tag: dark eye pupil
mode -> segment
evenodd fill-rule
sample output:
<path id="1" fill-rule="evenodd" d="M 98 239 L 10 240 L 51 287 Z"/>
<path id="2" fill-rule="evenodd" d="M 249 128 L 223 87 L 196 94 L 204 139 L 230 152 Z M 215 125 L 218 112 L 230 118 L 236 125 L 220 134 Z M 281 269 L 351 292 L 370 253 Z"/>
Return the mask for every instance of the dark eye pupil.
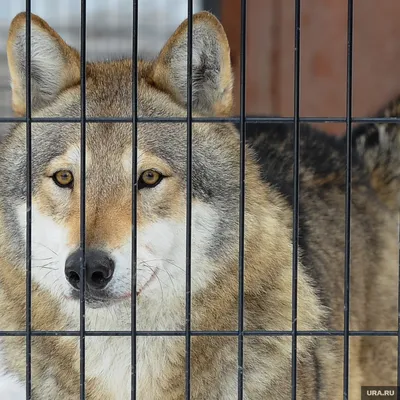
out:
<path id="1" fill-rule="evenodd" d="M 138 181 L 138 189 L 140 190 L 141 188 L 148 187 L 153 187 L 157 185 L 162 180 L 163 176 L 159 173 L 157 171 L 149 170 L 145 170 L 141 175 Z"/>
<path id="2" fill-rule="evenodd" d="M 53 181 L 61 187 L 71 187 L 72 185 L 73 180 L 73 176 L 71 172 L 69 171 L 61 171 L 62 170 L 59 171 L 53 175 Z"/>

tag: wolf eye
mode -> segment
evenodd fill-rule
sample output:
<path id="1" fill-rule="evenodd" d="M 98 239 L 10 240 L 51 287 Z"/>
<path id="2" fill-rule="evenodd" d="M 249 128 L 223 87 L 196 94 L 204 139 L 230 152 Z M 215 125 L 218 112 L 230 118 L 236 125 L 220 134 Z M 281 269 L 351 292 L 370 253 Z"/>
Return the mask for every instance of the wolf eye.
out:
<path id="1" fill-rule="evenodd" d="M 138 182 L 138 188 L 139 190 L 146 187 L 149 188 L 157 186 L 161 181 L 164 177 L 163 175 L 154 170 L 150 169 L 145 171 L 140 175 Z"/>
<path id="2" fill-rule="evenodd" d="M 53 174 L 52 179 L 53 177 L 53 180 L 59 187 L 64 188 L 71 188 L 74 180 L 72 172 L 67 170 L 60 170 Z"/>

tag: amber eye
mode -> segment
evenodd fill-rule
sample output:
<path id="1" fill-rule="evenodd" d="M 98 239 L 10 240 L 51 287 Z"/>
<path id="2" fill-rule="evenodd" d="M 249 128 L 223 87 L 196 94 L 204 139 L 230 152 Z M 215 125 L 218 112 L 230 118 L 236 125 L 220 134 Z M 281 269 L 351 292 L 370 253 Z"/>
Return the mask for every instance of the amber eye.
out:
<path id="1" fill-rule="evenodd" d="M 149 188 L 154 187 L 160 183 L 164 176 L 155 170 L 150 169 L 145 171 L 140 175 L 138 182 L 138 188 L 139 190 L 143 188 L 148 187 Z"/>
<path id="2" fill-rule="evenodd" d="M 61 170 L 59 171 L 58 171 L 52 176 L 53 180 L 59 187 L 64 188 L 71 188 L 73 184 L 74 178 L 72 172 L 68 170 Z"/>

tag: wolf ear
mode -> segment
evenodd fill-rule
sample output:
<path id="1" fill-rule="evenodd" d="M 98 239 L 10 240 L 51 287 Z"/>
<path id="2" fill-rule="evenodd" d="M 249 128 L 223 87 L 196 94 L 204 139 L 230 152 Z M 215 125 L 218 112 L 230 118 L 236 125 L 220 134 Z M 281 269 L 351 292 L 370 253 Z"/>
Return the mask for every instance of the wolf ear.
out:
<path id="1" fill-rule="evenodd" d="M 80 76 L 80 60 L 79 53 L 65 43 L 62 39 L 47 23 L 37 16 L 32 14 L 31 23 L 31 91 L 32 111 L 37 110 L 45 106 L 50 102 L 63 90 L 79 82 Z M 16 115 L 24 116 L 26 111 L 26 13 L 20 13 L 13 20 L 10 27 L 7 48 L 8 65 L 11 77 L 12 99 L 12 106 Z"/>
<path id="2" fill-rule="evenodd" d="M 232 91 L 233 81 L 230 58 L 230 49 L 224 29 L 218 20 L 211 14 L 206 11 L 193 15 L 192 60 L 192 102 L 194 111 L 208 115 L 229 115 L 232 107 Z M 176 30 L 161 51 L 152 68 L 152 81 L 158 88 L 171 94 L 176 101 L 183 105 L 187 105 L 187 55 L 188 21 L 186 20 Z"/>

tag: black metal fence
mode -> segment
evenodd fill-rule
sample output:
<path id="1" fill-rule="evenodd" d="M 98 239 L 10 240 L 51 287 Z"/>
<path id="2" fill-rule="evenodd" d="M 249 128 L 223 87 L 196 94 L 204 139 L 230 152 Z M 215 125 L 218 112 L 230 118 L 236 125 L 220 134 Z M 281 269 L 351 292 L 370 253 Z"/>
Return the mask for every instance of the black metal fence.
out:
<path id="1" fill-rule="evenodd" d="M 31 112 L 31 76 L 30 72 L 31 48 L 31 0 L 26 0 L 26 25 L 27 29 L 26 44 L 26 118 L 1 118 L 1 122 L 15 122 L 20 121 L 26 123 L 27 168 L 26 255 L 26 330 L 17 332 L 1 331 L 0 336 L 26 336 L 26 391 L 27 399 L 31 399 L 31 344 L 32 336 L 80 336 L 80 399 L 85 399 L 85 337 L 90 336 L 131 336 L 131 365 L 132 371 L 131 398 L 136 399 L 136 342 L 138 336 L 184 336 L 186 341 L 186 399 L 190 398 L 191 368 L 190 357 L 192 336 L 236 336 L 238 341 L 237 368 L 238 385 L 237 390 L 237 399 L 243 399 L 243 340 L 245 336 L 255 335 L 276 336 L 290 336 L 292 340 L 292 399 L 296 399 L 297 353 L 297 337 L 302 336 L 344 336 L 343 379 L 343 399 L 347 399 L 349 390 L 349 336 L 400 336 L 400 316 L 398 331 L 350 331 L 349 327 L 350 255 L 351 172 L 352 162 L 351 130 L 352 122 L 400 122 L 400 118 L 352 118 L 353 7 L 353 0 L 348 0 L 346 116 L 333 118 L 313 117 L 299 118 L 300 100 L 300 37 L 301 33 L 300 18 L 301 0 L 294 0 L 295 5 L 294 70 L 294 117 L 279 118 L 275 117 L 246 117 L 246 101 L 245 97 L 246 77 L 246 0 L 241 1 L 241 33 L 240 116 L 236 118 L 192 118 L 192 23 L 193 7 L 192 2 L 188 0 L 188 24 L 187 87 L 187 118 L 150 118 L 137 116 L 137 50 L 138 0 L 133 0 L 132 65 L 132 118 L 86 118 L 86 7 L 85 0 L 81 0 L 81 118 L 33 118 Z M 85 331 L 85 251 L 86 247 L 85 232 L 85 206 L 86 126 L 87 122 L 120 122 L 131 123 L 133 128 L 133 165 L 137 165 L 137 124 L 151 122 L 187 122 L 187 166 L 186 247 L 186 325 L 184 331 L 136 331 L 136 296 L 131 305 L 132 325 L 131 331 Z M 31 182 L 32 164 L 31 141 L 31 124 L 46 122 L 79 122 L 81 127 L 81 200 L 80 249 L 82 253 L 80 289 L 80 331 L 36 331 L 32 329 L 31 274 L 31 245 L 32 241 L 31 222 L 32 189 Z M 247 122 L 282 123 L 294 123 L 294 184 L 292 290 L 292 329 L 288 331 L 244 331 L 244 266 L 245 155 L 246 127 Z M 238 326 L 236 331 L 192 331 L 191 326 L 191 232 L 192 154 L 192 122 L 235 122 L 240 124 L 240 194 L 240 240 L 238 273 L 239 281 Z M 297 284 L 299 227 L 299 146 L 300 122 L 345 122 L 347 139 L 346 206 L 344 297 L 344 329 L 335 331 L 297 331 Z M 132 189 L 132 293 L 136 293 L 137 219 L 137 170 L 133 168 Z M 400 385 L 400 371 L 398 367 L 398 385 Z"/>

